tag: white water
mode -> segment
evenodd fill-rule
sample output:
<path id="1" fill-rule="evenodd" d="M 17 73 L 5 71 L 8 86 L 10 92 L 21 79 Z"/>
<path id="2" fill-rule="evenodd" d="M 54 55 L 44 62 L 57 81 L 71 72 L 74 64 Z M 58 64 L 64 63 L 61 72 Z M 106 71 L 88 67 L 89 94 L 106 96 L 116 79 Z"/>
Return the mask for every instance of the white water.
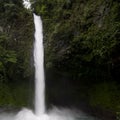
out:
<path id="1" fill-rule="evenodd" d="M 30 0 L 23 0 L 23 4 L 26 9 L 31 9 L 31 5 Z"/>
<path id="2" fill-rule="evenodd" d="M 45 96 L 44 90 L 45 86 L 44 79 L 44 55 L 43 40 L 42 22 L 41 18 L 39 18 L 41 17 L 34 14 L 34 18 L 35 30 L 35 36 L 34 51 L 34 57 L 35 73 L 35 114 L 39 116 L 40 115 L 45 113 L 45 98 L 44 94 Z"/>
<path id="3" fill-rule="evenodd" d="M 78 113 L 68 109 L 62 109 L 54 108 L 51 110 L 46 114 L 44 114 L 40 116 L 36 116 L 31 110 L 25 108 L 23 109 L 16 115 L 12 113 L 1 113 L 0 116 L 0 120 L 96 120 L 98 119 L 94 119 L 90 117 L 88 117 L 84 114 L 80 112 L 78 112 Z"/>

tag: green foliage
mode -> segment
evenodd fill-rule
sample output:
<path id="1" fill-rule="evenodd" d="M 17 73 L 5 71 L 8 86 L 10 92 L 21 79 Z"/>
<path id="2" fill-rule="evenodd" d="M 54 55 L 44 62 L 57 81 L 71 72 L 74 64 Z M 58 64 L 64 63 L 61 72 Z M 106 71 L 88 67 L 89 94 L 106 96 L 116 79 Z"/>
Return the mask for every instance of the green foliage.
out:
<path id="1" fill-rule="evenodd" d="M 29 84 L 27 84 L 23 82 L 23 83 L 18 84 L 20 85 L 16 84 L 16 86 L 11 85 L 10 89 L 11 87 L 11 92 L 13 99 L 14 97 L 13 106 L 21 107 L 22 106 L 28 106 L 30 101 L 31 105 L 32 103 L 33 98 L 32 100 L 33 96 L 33 94 L 34 90 L 27 85 Z"/>
<path id="2" fill-rule="evenodd" d="M 112 0 L 108 2 L 107 1 L 99 0 L 97 2 L 93 0 L 85 1 L 77 1 L 77 0 L 73 2 L 72 0 L 67 1 L 57 0 L 53 1 L 49 1 L 49 0 L 47 2 L 43 0 L 41 1 L 38 0 L 33 7 L 34 7 L 36 12 L 42 16 L 44 24 L 44 30 L 46 53 L 46 62 L 50 62 L 57 63 L 61 61 L 64 65 L 63 61 L 66 60 L 65 67 L 69 67 L 67 63 L 68 63 L 68 58 L 72 60 L 70 56 L 79 56 L 79 57 L 75 59 L 74 63 L 81 61 L 91 62 L 92 60 L 96 59 L 96 63 L 97 61 L 101 64 L 104 60 L 104 59 L 109 58 L 106 62 L 110 62 L 112 60 L 108 57 L 110 56 L 113 49 L 118 43 L 119 45 L 119 38 L 117 37 L 119 33 L 119 22 L 115 19 L 119 19 L 118 12 L 119 8 L 119 4 L 116 3 L 118 2 L 113 2 Z M 74 62 L 72 61 L 69 63 L 71 64 Z M 51 54 L 48 53 L 50 52 Z"/>
<path id="3" fill-rule="evenodd" d="M 8 70 L 8 69 L 11 65 L 8 64 L 16 64 L 17 60 L 16 52 L 13 50 L 8 49 L 10 50 L 8 50 L 7 46 L 9 38 L 7 35 L 2 33 L 0 36 L 0 76 L 2 76 L 0 80 L 0 83 L 3 82 L 4 79 L 5 81 L 9 79 L 6 77 L 8 73 L 7 74 Z"/>
<path id="4" fill-rule="evenodd" d="M 0 106 L 26 106 L 28 101 L 28 89 L 23 85 L 19 86 L 16 85 L 19 84 L 19 81 L 28 81 L 31 76 L 33 75 L 33 68 L 31 68 L 31 62 L 33 38 L 33 25 L 32 14 L 23 7 L 22 0 L 1 0 L 0 3 L 0 51 Z M 15 82 L 16 83 L 14 87 L 10 85 L 13 84 L 13 86 Z"/>
<path id="5" fill-rule="evenodd" d="M 11 107 L 15 107 L 28 106 L 29 102 L 27 102 L 32 100 L 29 100 L 30 96 L 31 98 L 33 94 L 33 90 L 29 88 L 27 84 L 23 83 L 18 85 L 17 83 L 15 86 L 15 83 L 13 87 L 13 85 L 9 85 L 2 83 L 0 85 L 0 106 L 4 106 L 9 107 L 7 106 Z"/>
<path id="6" fill-rule="evenodd" d="M 31 61 L 30 60 L 32 54 L 31 53 L 32 44 L 33 38 L 33 25 L 32 16 L 29 11 L 27 11 L 24 7 L 23 9 L 22 1 L 18 1 L 10 0 L 8 1 L 0 1 L 0 18 L 1 16 L 0 25 L 1 28 L 0 35 L 0 73 L 7 81 L 14 80 L 28 79 L 28 77 L 32 75 L 32 72 L 30 64 Z"/>
<path id="7" fill-rule="evenodd" d="M 100 83 L 102 84 L 94 85 L 93 87 L 90 93 L 89 92 L 90 100 L 90 104 L 94 106 L 98 106 L 105 109 L 110 109 L 116 111 L 116 112 L 120 110 L 119 106 L 120 104 L 120 99 L 119 92 L 120 92 L 118 88 L 115 83 Z"/>
<path id="8" fill-rule="evenodd" d="M 8 86 L 4 84 L 0 84 L 0 106 L 12 106 L 14 103 L 14 99 L 11 92 L 9 91 L 11 91 L 9 87 Z"/>

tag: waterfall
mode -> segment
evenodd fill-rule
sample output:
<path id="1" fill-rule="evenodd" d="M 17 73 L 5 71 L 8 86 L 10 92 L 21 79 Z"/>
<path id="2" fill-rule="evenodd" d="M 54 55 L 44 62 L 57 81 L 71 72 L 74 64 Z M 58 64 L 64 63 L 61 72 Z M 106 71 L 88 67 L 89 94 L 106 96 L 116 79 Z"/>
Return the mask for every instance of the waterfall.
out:
<path id="1" fill-rule="evenodd" d="M 31 110 L 24 108 L 16 114 L 12 113 L 9 110 L 8 112 L 10 113 L 5 113 L 3 112 L 1 107 L 0 111 L 1 109 L 0 116 L 0 120 L 79 120 L 77 119 L 84 120 L 97 120 L 95 117 L 95 119 L 88 117 L 84 114 L 78 111 L 75 112 L 71 110 L 62 108 L 63 109 L 59 109 L 55 107 L 50 110 L 46 112 L 45 111 L 45 95 L 44 88 L 45 90 L 44 75 L 44 54 L 43 39 L 42 22 L 40 16 L 33 14 L 34 18 L 35 30 L 35 34 L 34 51 L 34 56 L 35 74 L 35 113 Z M 25 8 L 30 9 L 31 9 L 31 7 L 30 0 L 23 0 L 23 5 L 24 3 Z"/>
<path id="2" fill-rule="evenodd" d="M 44 54 L 43 39 L 42 23 L 41 17 L 40 19 L 40 16 L 38 16 L 34 14 L 33 13 L 34 18 L 35 30 L 35 35 L 34 50 L 34 57 L 35 73 L 35 113 L 38 117 L 39 116 L 45 113 L 45 96 L 44 91 L 45 87 L 44 78 Z"/>
<path id="3" fill-rule="evenodd" d="M 35 30 L 35 34 L 34 37 L 35 35 L 34 50 L 34 57 L 35 73 L 35 114 L 38 116 L 40 116 L 44 114 L 45 112 L 45 95 L 44 88 L 45 90 L 44 75 L 44 54 L 43 39 L 42 23 L 41 17 L 34 14 L 33 13 L 34 19 Z M 31 10 L 31 5 L 30 0 L 23 0 L 23 3 L 24 7 Z"/>

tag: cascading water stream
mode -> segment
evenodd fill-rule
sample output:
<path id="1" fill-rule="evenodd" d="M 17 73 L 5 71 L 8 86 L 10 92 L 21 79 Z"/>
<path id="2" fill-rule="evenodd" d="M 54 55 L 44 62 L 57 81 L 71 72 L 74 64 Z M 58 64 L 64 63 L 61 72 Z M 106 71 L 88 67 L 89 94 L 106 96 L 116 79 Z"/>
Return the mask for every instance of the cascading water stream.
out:
<path id="1" fill-rule="evenodd" d="M 44 91 L 45 87 L 44 78 L 44 54 L 43 39 L 43 33 L 42 22 L 41 17 L 36 15 L 37 14 L 33 14 L 34 20 L 35 29 L 35 33 L 34 37 L 35 35 L 34 50 L 34 57 L 35 73 L 35 113 L 38 117 L 39 116 L 45 113 L 45 95 Z M 23 5 L 24 3 L 25 8 L 30 9 L 31 9 L 31 5 L 30 0 L 23 0 Z"/>
<path id="2" fill-rule="evenodd" d="M 41 17 L 40 19 L 40 16 L 38 16 L 34 14 L 33 13 L 34 18 L 35 30 L 35 36 L 34 51 L 34 57 L 35 73 L 35 114 L 39 116 L 40 115 L 44 114 L 45 112 L 45 101 L 44 90 L 45 86 L 44 79 L 44 54 L 43 39 L 42 23 Z"/>

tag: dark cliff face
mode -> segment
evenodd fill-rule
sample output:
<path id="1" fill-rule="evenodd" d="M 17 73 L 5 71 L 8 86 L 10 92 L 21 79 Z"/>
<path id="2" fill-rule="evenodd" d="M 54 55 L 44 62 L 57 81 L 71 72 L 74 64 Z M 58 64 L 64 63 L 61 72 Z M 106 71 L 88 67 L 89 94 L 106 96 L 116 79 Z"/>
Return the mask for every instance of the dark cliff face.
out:
<path id="1" fill-rule="evenodd" d="M 42 16 L 43 20 L 44 28 L 44 37 L 45 45 L 46 57 L 45 55 L 46 61 L 46 66 L 48 67 L 52 65 L 53 63 L 53 67 L 59 68 L 59 67 L 63 69 L 63 68 L 72 69 L 71 65 L 72 66 L 77 69 L 77 72 L 81 67 L 77 64 L 74 63 L 81 63 L 82 66 L 84 63 L 88 64 L 93 62 L 97 64 L 103 64 L 111 61 L 112 56 L 112 52 L 116 45 L 118 45 L 119 38 L 117 37 L 119 33 L 118 31 L 119 27 L 119 12 L 118 14 L 119 9 L 119 5 L 117 1 L 104 1 L 100 0 L 96 1 L 92 0 L 86 1 L 78 0 L 80 1 L 74 0 L 76 1 L 62 1 L 58 2 L 57 0 L 55 1 L 46 1 L 48 2 L 40 1 L 38 0 L 38 4 L 36 1 L 36 4 L 35 11 Z"/>
<path id="2" fill-rule="evenodd" d="M 119 65 L 115 63 L 116 58 L 114 57 L 114 53 L 117 54 L 117 46 L 120 46 L 119 43 L 120 20 L 119 13 L 120 5 L 118 1 L 110 0 L 97 0 L 99 1 L 91 0 L 86 1 L 80 0 L 66 0 L 56 1 L 58 0 L 50 1 L 38 0 L 35 7 L 34 5 L 36 13 L 42 16 L 44 31 L 44 35 L 45 57 L 45 66 L 47 71 L 53 71 L 58 74 L 65 76 L 67 76 L 66 80 L 61 81 L 61 86 L 65 84 L 64 82 L 67 81 L 68 83 L 73 85 L 77 95 L 76 99 L 81 100 L 87 99 L 85 100 L 93 106 L 99 106 L 100 108 L 109 109 L 113 110 L 118 111 L 118 102 L 115 100 L 120 97 L 118 94 L 119 88 L 119 75 L 118 73 L 119 69 Z M 49 89 L 48 92 L 51 96 L 55 96 L 49 82 L 49 77 L 47 79 L 47 84 Z M 60 82 L 60 78 L 56 78 L 56 81 Z M 48 72 L 45 74 L 49 76 Z M 52 100 L 52 97 L 48 96 Z"/>
<path id="3" fill-rule="evenodd" d="M 73 0 L 59 1 L 55 0 L 50 2 L 49 0 L 45 2 L 44 0 L 40 1 L 38 0 L 33 6 L 36 12 L 42 16 L 44 29 L 44 35 L 45 57 L 45 64 L 46 68 L 54 68 L 59 71 L 71 73 L 69 74 L 77 79 L 82 78 L 87 80 L 89 75 L 89 79 L 95 81 L 95 80 L 100 81 L 107 79 L 112 79 L 112 74 L 111 72 L 113 68 L 114 57 L 113 52 L 117 52 L 116 46 L 119 46 L 119 19 L 120 21 L 119 12 L 120 6 L 118 2 L 113 0 L 107 1 L 100 0 L 96 1 L 92 0 L 85 1 L 79 0 L 71 1 Z"/>

